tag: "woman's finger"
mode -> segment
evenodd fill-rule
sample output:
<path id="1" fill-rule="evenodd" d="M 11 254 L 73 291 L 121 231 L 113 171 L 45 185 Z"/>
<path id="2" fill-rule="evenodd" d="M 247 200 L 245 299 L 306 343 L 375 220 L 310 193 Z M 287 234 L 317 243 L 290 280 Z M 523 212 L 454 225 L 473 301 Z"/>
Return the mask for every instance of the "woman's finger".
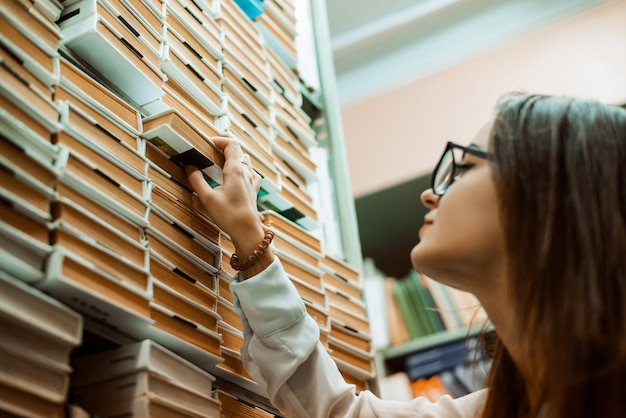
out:
<path id="1" fill-rule="evenodd" d="M 206 181 L 202 172 L 197 168 L 193 166 L 187 166 L 186 171 L 188 178 L 190 184 L 193 189 L 198 195 L 202 201 L 210 195 L 213 191 Z"/>

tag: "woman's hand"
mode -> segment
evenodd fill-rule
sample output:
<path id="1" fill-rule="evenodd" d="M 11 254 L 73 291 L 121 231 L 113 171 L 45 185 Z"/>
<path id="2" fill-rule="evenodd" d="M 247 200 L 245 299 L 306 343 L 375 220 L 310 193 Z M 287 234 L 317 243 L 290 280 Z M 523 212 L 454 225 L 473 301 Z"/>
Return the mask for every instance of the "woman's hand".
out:
<path id="1" fill-rule="evenodd" d="M 229 235 L 235 246 L 237 254 L 243 259 L 247 258 L 258 246 L 264 236 L 263 226 L 257 208 L 256 199 L 261 183 L 261 177 L 253 169 L 248 156 L 244 154 L 238 141 L 232 138 L 215 137 L 211 139 L 218 148 L 224 151 L 225 161 L 223 169 L 223 184 L 214 189 L 207 183 L 203 175 L 197 168 L 188 167 L 187 172 L 190 184 L 199 197 L 201 202 L 219 228 Z"/>

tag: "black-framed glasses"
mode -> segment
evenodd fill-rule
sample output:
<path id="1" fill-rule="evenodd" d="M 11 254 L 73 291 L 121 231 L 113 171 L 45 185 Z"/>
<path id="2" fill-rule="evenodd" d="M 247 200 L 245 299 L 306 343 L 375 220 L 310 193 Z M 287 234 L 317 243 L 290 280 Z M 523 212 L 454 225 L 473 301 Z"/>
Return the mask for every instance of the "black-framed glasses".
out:
<path id="1" fill-rule="evenodd" d="M 463 158 L 466 153 L 482 158 L 490 158 L 488 153 L 474 147 L 467 147 L 448 141 L 446 147 L 438 163 L 433 172 L 431 180 L 431 187 L 434 193 L 439 196 L 443 196 L 453 182 L 462 174 L 474 165 L 469 163 L 463 162 Z"/>

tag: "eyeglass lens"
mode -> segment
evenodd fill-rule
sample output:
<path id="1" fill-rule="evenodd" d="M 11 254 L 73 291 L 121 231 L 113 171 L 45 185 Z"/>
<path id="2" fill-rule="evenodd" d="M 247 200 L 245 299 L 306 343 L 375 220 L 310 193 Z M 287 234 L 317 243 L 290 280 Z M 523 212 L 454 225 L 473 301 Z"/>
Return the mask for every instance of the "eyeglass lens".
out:
<path id="1" fill-rule="evenodd" d="M 433 184 L 433 188 L 435 193 L 440 195 L 444 193 L 447 189 L 451 183 L 453 174 L 454 166 L 454 158 L 452 149 L 448 149 L 443 155 L 441 160 L 435 173 Z"/>

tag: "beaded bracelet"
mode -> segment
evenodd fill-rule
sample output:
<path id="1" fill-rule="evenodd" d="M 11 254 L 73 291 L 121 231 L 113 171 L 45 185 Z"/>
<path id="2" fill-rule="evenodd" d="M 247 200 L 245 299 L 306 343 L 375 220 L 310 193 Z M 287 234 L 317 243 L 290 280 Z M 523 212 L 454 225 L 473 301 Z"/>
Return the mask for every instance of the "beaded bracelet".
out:
<path id="1" fill-rule="evenodd" d="M 268 247 L 272 241 L 274 237 L 274 232 L 268 229 L 264 229 L 265 234 L 263 239 L 258 246 L 259 248 L 253 251 L 253 254 L 248 257 L 245 261 L 241 261 L 236 253 L 233 253 L 230 260 L 230 264 L 232 268 L 236 270 L 241 271 L 245 270 L 251 267 L 260 257 L 265 251 Z"/>

